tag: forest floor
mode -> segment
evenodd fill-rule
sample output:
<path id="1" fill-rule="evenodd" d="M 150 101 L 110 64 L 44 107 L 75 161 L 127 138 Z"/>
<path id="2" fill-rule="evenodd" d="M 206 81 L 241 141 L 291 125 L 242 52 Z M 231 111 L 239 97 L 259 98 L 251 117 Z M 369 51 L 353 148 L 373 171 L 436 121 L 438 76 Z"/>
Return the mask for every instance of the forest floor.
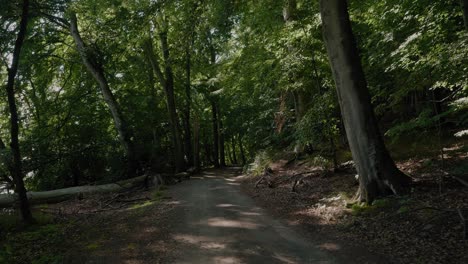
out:
<path id="1" fill-rule="evenodd" d="M 397 165 L 415 180 L 411 194 L 405 197 L 392 197 L 375 201 L 372 205 L 362 206 L 351 202 L 358 185 L 352 166 L 343 166 L 341 172 L 333 173 L 306 159 L 287 164 L 286 160 L 280 158 L 270 163 L 271 173 L 259 183 L 261 176 L 240 175 L 240 168 L 212 169 L 179 184 L 158 190 L 135 189 L 125 192 L 98 195 L 56 204 L 34 206 L 34 214 L 39 224 L 28 227 L 18 227 L 16 216 L 9 209 L 0 213 L 0 263 L 187 263 L 442 263 L 468 263 L 468 240 L 463 240 L 463 227 L 456 209 L 468 209 L 468 188 L 453 177 L 468 181 L 468 168 L 466 162 L 468 151 L 466 144 L 458 143 L 445 148 L 443 165 L 437 158 L 420 157 L 400 160 Z M 293 191 L 292 186 L 299 180 Z M 438 184 L 443 175 L 443 183 Z"/>
<path id="2" fill-rule="evenodd" d="M 196 177 L 163 191 L 137 191 L 114 194 L 100 195 L 80 200 L 67 201 L 59 204 L 35 207 L 35 213 L 44 217 L 39 218 L 43 223 L 37 226 L 9 233 L 6 240 L 2 244 L 0 263 L 385 263 L 383 258 L 369 252 L 362 247 L 355 246 L 321 235 L 304 236 L 302 228 L 290 225 L 286 222 L 270 215 L 267 211 L 261 208 L 239 188 L 239 168 L 227 168 L 223 170 L 208 170 Z M 54 217 L 53 221 L 44 216 Z"/>
<path id="3" fill-rule="evenodd" d="M 242 182 L 242 189 L 257 201 L 261 207 L 267 208 L 270 213 L 287 221 L 290 225 L 305 228 L 311 236 L 318 234 L 327 234 L 335 240 L 359 244 L 378 254 L 386 256 L 393 263 L 468 263 L 468 240 L 463 239 L 464 226 L 459 216 L 458 209 L 467 214 L 468 204 L 468 187 L 458 180 L 468 182 L 468 167 L 466 161 L 468 154 L 467 145 L 459 142 L 444 149 L 444 163 L 437 158 L 420 157 L 402 160 L 396 163 L 398 167 L 413 178 L 414 184 L 410 195 L 403 197 L 392 197 L 375 201 L 372 205 L 364 206 L 353 204 L 353 198 L 357 189 L 356 171 L 350 166 L 344 166 L 340 172 L 334 173 L 316 166 L 307 160 L 298 161 L 288 164 L 287 160 L 279 159 L 272 161 L 270 173 L 260 182 L 261 176 L 245 176 Z M 294 191 L 291 186 L 299 179 Z M 439 184 L 442 177 L 442 185 Z M 305 172 L 309 173 L 297 175 Z"/>

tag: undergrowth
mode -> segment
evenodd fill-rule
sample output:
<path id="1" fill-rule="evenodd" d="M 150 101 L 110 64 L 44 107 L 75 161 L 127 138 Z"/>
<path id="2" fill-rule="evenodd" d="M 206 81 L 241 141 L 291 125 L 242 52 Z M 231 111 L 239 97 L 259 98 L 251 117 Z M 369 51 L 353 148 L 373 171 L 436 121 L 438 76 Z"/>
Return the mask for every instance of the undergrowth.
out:
<path id="1" fill-rule="evenodd" d="M 19 263 L 46 264 L 63 263 L 63 256 L 59 253 L 66 243 L 65 230 L 66 226 L 56 221 L 50 215 L 38 212 L 35 212 L 33 215 L 37 223 L 29 226 L 22 226 L 17 224 L 21 222 L 18 214 L 4 213 L 0 214 L 0 227 L 1 231 L 0 244 L 0 263 L 7 263 L 12 264 Z"/>

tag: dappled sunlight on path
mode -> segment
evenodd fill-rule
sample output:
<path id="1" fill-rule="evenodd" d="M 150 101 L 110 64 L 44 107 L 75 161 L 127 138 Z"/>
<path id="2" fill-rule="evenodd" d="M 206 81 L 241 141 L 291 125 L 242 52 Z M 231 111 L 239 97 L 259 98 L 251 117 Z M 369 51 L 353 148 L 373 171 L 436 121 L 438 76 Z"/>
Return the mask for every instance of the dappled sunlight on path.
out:
<path id="1" fill-rule="evenodd" d="M 333 257 L 326 251 L 330 249 L 321 250 L 321 244 L 315 245 L 307 241 L 288 227 L 271 217 L 263 210 L 255 205 L 251 199 L 239 191 L 235 180 L 236 170 L 211 170 L 171 189 L 171 195 L 180 202 L 180 207 L 176 209 L 178 217 L 173 227 L 174 232 L 172 236 L 180 245 L 180 251 L 174 263 L 334 263 Z"/>

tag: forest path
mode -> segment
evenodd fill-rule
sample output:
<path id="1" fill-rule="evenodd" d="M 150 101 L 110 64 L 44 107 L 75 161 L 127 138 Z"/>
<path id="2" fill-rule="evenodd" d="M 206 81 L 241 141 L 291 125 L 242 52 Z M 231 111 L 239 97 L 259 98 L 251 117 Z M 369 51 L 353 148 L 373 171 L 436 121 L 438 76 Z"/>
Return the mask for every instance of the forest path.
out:
<path id="1" fill-rule="evenodd" d="M 327 238 L 322 234 L 302 232 L 301 226 L 296 227 L 288 225 L 284 220 L 279 220 L 272 216 L 265 210 L 257 206 L 252 198 L 241 191 L 238 177 L 240 173 L 240 168 L 227 168 L 215 170 L 208 170 L 199 175 L 172 187 L 164 193 L 164 197 L 160 202 L 133 210 L 123 210 L 91 218 L 85 229 L 81 244 L 73 247 L 65 259 L 65 263 L 133 263 L 137 264 L 148 263 L 191 263 L 195 264 L 226 263 L 302 263 L 386 263 L 382 258 L 376 258 L 361 248 L 344 246 L 342 241 Z"/>
<path id="2" fill-rule="evenodd" d="M 313 263 L 336 263 L 331 255 L 319 249 L 320 245 L 311 243 L 290 228 L 270 216 L 262 209 L 256 206 L 253 200 L 240 191 L 234 176 L 238 174 L 236 168 L 229 168 L 222 170 L 205 171 L 200 177 L 194 177 L 189 181 L 171 188 L 171 196 L 177 200 L 179 206 L 175 220 L 172 237 L 183 245 L 183 249 L 176 258 L 174 263 Z"/>

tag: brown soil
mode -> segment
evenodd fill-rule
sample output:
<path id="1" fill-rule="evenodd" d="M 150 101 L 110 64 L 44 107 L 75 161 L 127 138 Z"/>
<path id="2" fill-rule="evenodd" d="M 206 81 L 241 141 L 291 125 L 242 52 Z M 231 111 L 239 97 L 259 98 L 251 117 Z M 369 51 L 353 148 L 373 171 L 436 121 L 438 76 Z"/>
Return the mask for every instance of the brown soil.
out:
<path id="1" fill-rule="evenodd" d="M 271 213 L 288 221 L 289 225 L 305 230 L 311 238 L 321 234 L 333 236 L 335 240 L 361 245 L 376 253 L 386 256 L 392 263 L 468 263 L 468 240 L 463 240 L 463 226 L 456 209 L 468 209 L 468 188 L 456 180 L 452 176 L 463 178 L 464 175 L 454 173 L 459 166 L 464 166 L 466 158 L 466 150 L 458 146 L 446 149 L 444 164 L 436 159 L 416 159 L 399 162 L 398 167 L 414 178 L 414 186 L 410 195 L 406 197 L 392 197 L 376 201 L 372 206 L 351 205 L 352 199 L 357 189 L 356 172 L 348 167 L 340 173 L 332 173 L 316 167 L 308 166 L 306 161 L 287 166 L 285 160 L 274 161 L 270 166 L 273 170 L 267 181 L 263 181 L 255 187 L 260 177 L 244 176 L 242 180 L 242 188 L 248 194 L 261 206 L 268 209 Z M 303 172 L 312 172 L 303 176 L 294 193 L 291 188 L 297 177 L 291 176 Z M 439 194 L 439 181 L 443 178 L 442 191 Z"/>

